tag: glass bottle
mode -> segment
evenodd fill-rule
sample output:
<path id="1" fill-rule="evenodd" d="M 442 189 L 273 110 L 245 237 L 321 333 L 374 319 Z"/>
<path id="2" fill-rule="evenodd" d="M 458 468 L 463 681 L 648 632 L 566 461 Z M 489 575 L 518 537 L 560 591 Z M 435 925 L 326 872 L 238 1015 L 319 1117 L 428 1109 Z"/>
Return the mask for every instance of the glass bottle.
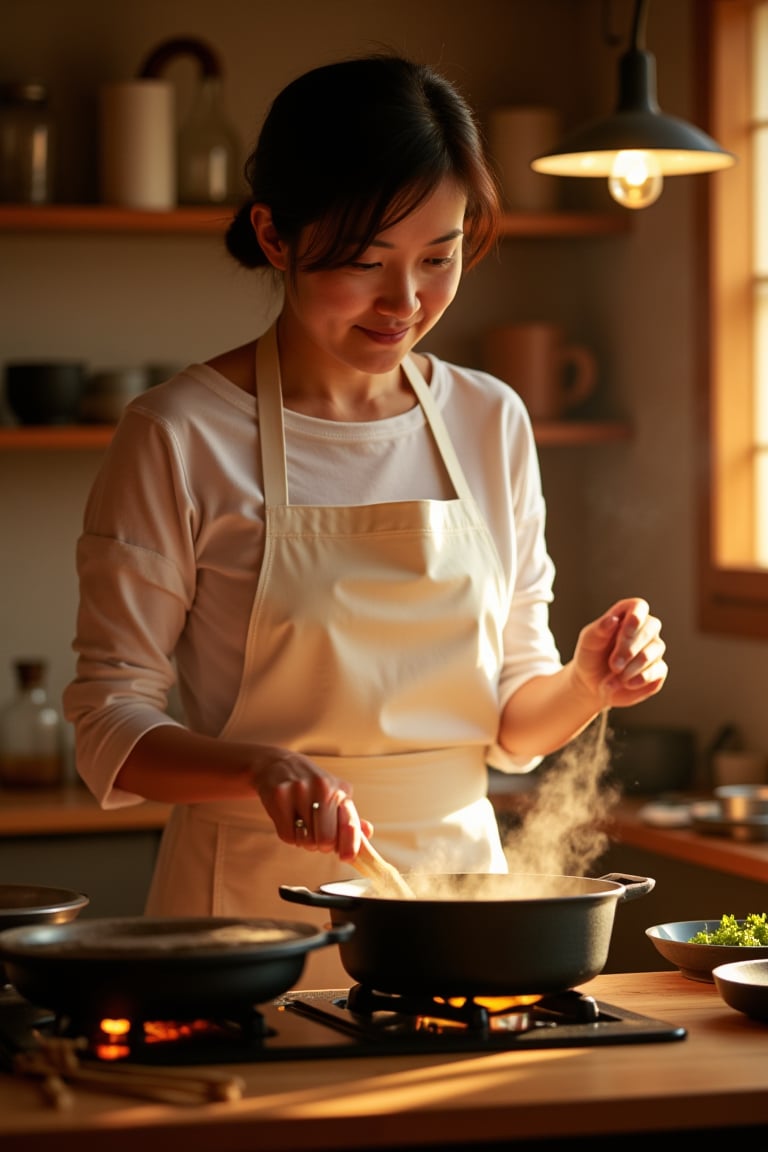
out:
<path id="1" fill-rule="evenodd" d="M 240 141 L 224 110 L 221 75 L 202 75 L 194 96 L 190 114 L 179 130 L 178 139 L 178 203 L 192 205 L 233 203 L 242 195 L 243 190 L 240 186 Z"/>
<path id="2" fill-rule="evenodd" d="M 0 711 L 0 784 L 7 787 L 55 787 L 62 783 L 64 771 L 63 721 L 58 711 L 49 701 L 46 683 L 47 667 L 45 661 L 38 659 L 19 659 L 14 662 L 16 682 L 16 695 Z"/>
<path id="3" fill-rule="evenodd" d="M 47 86 L 37 81 L 0 83 L 0 201 L 11 203 L 47 203 L 53 200 L 53 162 L 54 128 L 49 106 Z"/>

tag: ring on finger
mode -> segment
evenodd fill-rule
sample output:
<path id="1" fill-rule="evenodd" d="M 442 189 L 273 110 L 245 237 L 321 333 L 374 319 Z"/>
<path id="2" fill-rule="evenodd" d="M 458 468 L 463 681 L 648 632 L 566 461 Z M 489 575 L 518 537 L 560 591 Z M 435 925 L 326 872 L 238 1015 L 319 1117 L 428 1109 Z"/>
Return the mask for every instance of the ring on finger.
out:
<path id="1" fill-rule="evenodd" d="M 306 838 L 309 834 L 308 828 L 303 818 L 299 817 L 295 819 L 294 824 L 295 832 L 296 836 L 302 839 Z"/>

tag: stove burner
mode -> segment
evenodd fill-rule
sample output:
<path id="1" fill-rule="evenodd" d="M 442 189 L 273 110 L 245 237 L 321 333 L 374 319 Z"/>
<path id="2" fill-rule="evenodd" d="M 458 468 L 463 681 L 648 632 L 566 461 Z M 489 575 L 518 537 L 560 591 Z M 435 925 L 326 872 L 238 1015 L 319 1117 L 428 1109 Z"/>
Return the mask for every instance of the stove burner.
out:
<path id="1" fill-rule="evenodd" d="M 558 1023 L 595 1023 L 599 1018 L 599 1010 L 595 999 L 574 991 L 569 991 L 546 997 L 520 996 L 505 1000 L 501 998 L 460 998 L 450 999 L 383 993 L 359 984 L 349 990 L 345 1006 L 354 1015 L 371 1019 L 378 1012 L 391 1013 L 421 1021 L 428 1020 L 432 1030 L 440 1031 L 439 1025 L 458 1026 L 485 1036 L 491 1031 L 512 1030 L 518 1031 L 537 1026 L 554 1026 Z"/>
<path id="2" fill-rule="evenodd" d="M 450 1053 L 475 1053 L 680 1040 L 686 1037 L 685 1029 L 624 1010 L 572 990 L 548 997 L 527 997 L 528 1004 L 476 998 L 443 1000 L 387 994 L 355 984 L 350 989 L 290 991 L 274 1002 L 251 1007 L 237 1019 L 121 1022 L 112 1040 L 73 1018 L 55 1015 L 27 1002 L 9 986 L 0 990 L 0 1067 L 12 1068 L 14 1054 L 36 1048 L 39 1036 L 85 1037 L 84 1060 L 169 1065 L 230 1064 L 342 1057 Z"/>
<path id="3" fill-rule="evenodd" d="M 489 1008 L 485 997 L 456 1002 L 383 993 L 355 984 L 348 992 L 332 991 L 290 992 L 275 1002 L 287 1013 L 295 1013 L 354 1038 L 356 1054 L 507 1051 L 518 1048 L 571 1047 L 684 1039 L 687 1033 L 681 1028 L 609 1005 L 574 990 L 543 997 L 528 997 L 530 1004 Z"/>
<path id="4" fill-rule="evenodd" d="M 131 1019 L 91 1019 L 61 1014 L 53 1018 L 47 1030 L 50 1036 L 72 1039 L 82 1038 L 83 1048 L 94 1058 L 103 1062 L 136 1061 L 143 1063 L 165 1063 L 179 1059 L 183 1064 L 187 1052 L 195 1054 L 195 1064 L 207 1060 L 247 1060 L 254 1048 L 259 1046 L 273 1032 L 267 1025 L 264 1017 L 255 1006 L 248 1006 L 231 1019 L 198 1018 L 165 1020 L 137 1018 Z"/>

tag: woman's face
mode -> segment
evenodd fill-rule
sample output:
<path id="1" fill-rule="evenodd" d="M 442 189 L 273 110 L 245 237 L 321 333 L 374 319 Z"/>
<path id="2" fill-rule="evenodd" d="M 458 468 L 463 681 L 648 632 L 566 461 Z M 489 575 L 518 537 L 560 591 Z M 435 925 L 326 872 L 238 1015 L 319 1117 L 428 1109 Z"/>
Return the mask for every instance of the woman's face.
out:
<path id="1" fill-rule="evenodd" d="M 302 339 L 313 345 L 315 352 L 361 372 L 375 374 L 392 370 L 438 321 L 456 295 L 462 271 L 462 248 L 466 195 L 451 182 L 443 181 L 429 198 L 400 222 L 381 232 L 367 249 L 351 263 L 338 268 L 307 272 L 299 270 L 294 280 L 286 276 L 283 320 L 294 335 L 299 327 Z"/>

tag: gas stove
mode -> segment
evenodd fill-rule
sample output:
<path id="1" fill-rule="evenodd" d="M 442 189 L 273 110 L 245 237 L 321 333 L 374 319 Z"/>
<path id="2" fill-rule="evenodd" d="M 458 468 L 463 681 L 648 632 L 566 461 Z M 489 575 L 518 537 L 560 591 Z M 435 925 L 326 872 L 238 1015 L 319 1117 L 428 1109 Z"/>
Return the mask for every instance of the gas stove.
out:
<path id="1" fill-rule="evenodd" d="M 98 1062 L 183 1065 L 446 1053 L 485 1053 L 520 1050 L 674 1041 L 686 1038 L 686 1029 L 630 1012 L 573 990 L 546 997 L 518 997 L 513 1000 L 415 998 L 381 993 L 357 984 L 348 989 L 290 991 L 270 1003 L 255 1005 L 236 1019 L 153 1021 L 77 1020 L 33 1006 L 8 985 L 0 993 L 0 1063 L 11 1068 L 14 1054 L 34 1048 L 40 1036 L 77 1039 L 84 1058 Z"/>

